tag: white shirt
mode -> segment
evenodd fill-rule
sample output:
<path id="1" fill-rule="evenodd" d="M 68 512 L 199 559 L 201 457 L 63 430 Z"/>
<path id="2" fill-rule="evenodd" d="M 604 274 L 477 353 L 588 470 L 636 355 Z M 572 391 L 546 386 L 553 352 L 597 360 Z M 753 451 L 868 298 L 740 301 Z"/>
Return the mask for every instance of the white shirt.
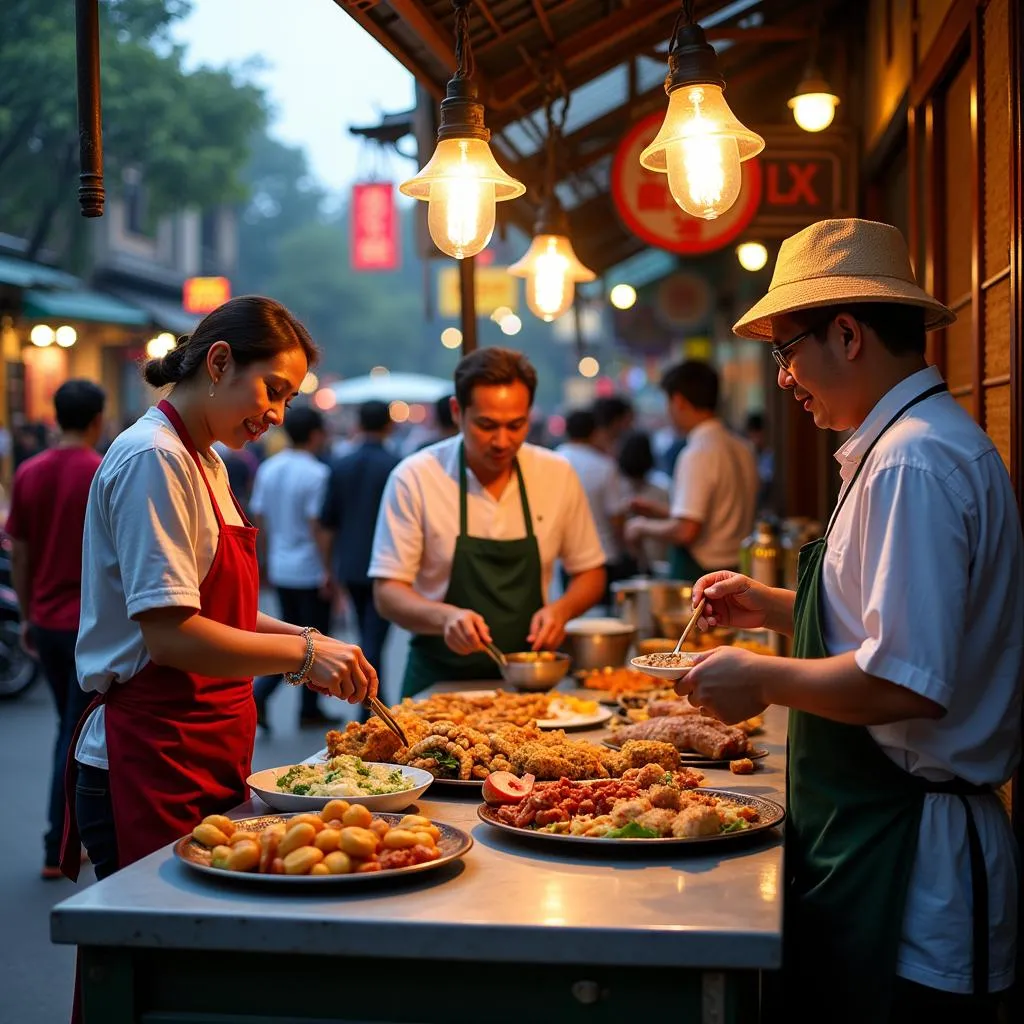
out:
<path id="1" fill-rule="evenodd" d="M 83 539 L 82 610 L 76 653 L 77 674 L 83 691 L 104 693 L 115 683 L 127 683 L 150 659 L 138 624 L 133 617 L 147 610 L 165 607 L 200 608 L 199 588 L 213 561 L 220 537 L 216 516 L 199 470 L 167 418 L 155 406 L 115 439 L 101 463 L 90 489 Z M 101 706 L 89 717 L 75 750 L 78 762 L 106 769 L 107 763 L 104 710 Z M 226 523 L 242 524 L 231 497 L 226 467 L 218 455 L 211 451 L 204 459 L 204 469 Z"/>
<path id="2" fill-rule="evenodd" d="M 403 460 L 391 473 L 383 497 L 375 531 L 369 577 L 404 581 L 429 600 L 442 601 L 448 587 L 455 544 L 459 531 L 459 435 L 441 441 Z M 541 558 L 543 593 L 548 595 L 555 561 L 560 558 L 570 576 L 604 565 L 605 560 L 583 487 L 566 459 L 541 447 L 524 444 L 518 454 Z M 522 539 L 526 532 L 517 478 L 514 472 L 500 498 L 493 498 L 467 466 L 467 514 L 469 535 L 497 540 Z"/>
<path id="3" fill-rule="evenodd" d="M 675 519 L 689 519 L 701 523 L 701 529 L 695 541 L 688 545 L 689 554 L 707 571 L 738 565 L 740 545 L 753 528 L 759 482 L 756 460 L 751 446 L 732 433 L 715 417 L 699 424 L 688 433 L 686 446 L 681 450 L 674 467 L 670 516 Z"/>
<path id="4" fill-rule="evenodd" d="M 318 519 L 323 507 L 330 469 L 310 452 L 286 449 L 262 462 L 257 472 L 249 505 L 251 513 L 261 518 L 261 526 L 266 535 L 268 580 L 273 586 L 300 589 L 319 587 L 323 581 L 325 572 L 314 535 L 313 521 Z"/>
<path id="5" fill-rule="evenodd" d="M 937 780 L 957 776 L 975 784 L 1000 785 L 1010 777 L 1020 760 L 1021 670 L 1024 663 L 1024 542 L 1008 474 L 991 440 L 949 394 L 942 394 L 917 405 L 881 438 L 835 521 L 823 569 L 823 633 L 830 654 L 854 650 L 859 668 L 931 699 L 946 709 L 946 716 L 871 727 L 870 732 L 891 760 L 910 773 Z M 956 796 L 929 793 L 925 804 L 898 959 L 898 974 L 917 983 L 952 992 L 970 993 L 972 953 L 970 870 L 963 809 Z M 1017 892 L 1014 842 L 1007 817 L 994 798 L 970 798 L 988 864 L 991 935 L 990 988 L 995 992 L 1012 984 Z M 942 380 L 937 370 L 930 367 L 907 378 L 886 394 L 851 438 L 836 453 L 845 490 L 870 442 L 905 403 Z"/>
<path id="6" fill-rule="evenodd" d="M 614 459 L 587 443 L 567 442 L 557 447 L 556 452 L 566 458 L 578 476 L 588 500 L 602 548 L 608 561 L 615 561 L 622 554 L 612 524 L 612 518 L 623 514 L 623 507 L 626 502 L 624 482 Z"/>

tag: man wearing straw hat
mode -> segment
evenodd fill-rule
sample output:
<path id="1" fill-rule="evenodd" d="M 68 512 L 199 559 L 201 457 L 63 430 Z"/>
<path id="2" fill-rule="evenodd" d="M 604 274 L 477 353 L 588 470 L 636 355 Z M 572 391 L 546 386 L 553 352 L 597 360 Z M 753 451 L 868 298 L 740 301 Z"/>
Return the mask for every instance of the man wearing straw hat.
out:
<path id="1" fill-rule="evenodd" d="M 793 638 L 791 659 L 762 657 L 745 650 L 722 648 L 708 654 L 679 683 L 691 700 L 730 722 L 746 719 L 772 703 L 790 707 L 788 766 L 786 1008 L 792 1020 L 879 1022 L 913 1019 L 995 1021 L 999 993 L 1013 983 L 1017 897 L 1014 838 L 995 789 L 1011 777 L 1020 760 L 1021 672 L 1024 661 L 1024 554 L 1019 517 L 1005 465 L 990 439 L 950 395 L 937 369 L 925 363 L 925 332 L 951 324 L 956 316 L 915 283 L 903 236 L 886 224 L 844 218 L 816 223 L 782 243 L 769 292 L 733 327 L 738 336 L 771 341 L 780 387 L 789 391 L 822 429 L 854 432 L 836 453 L 843 487 L 825 536 L 802 550 L 796 595 L 723 570 L 705 575 L 694 586 L 694 604 L 705 598 L 703 626 L 770 627 Z"/>

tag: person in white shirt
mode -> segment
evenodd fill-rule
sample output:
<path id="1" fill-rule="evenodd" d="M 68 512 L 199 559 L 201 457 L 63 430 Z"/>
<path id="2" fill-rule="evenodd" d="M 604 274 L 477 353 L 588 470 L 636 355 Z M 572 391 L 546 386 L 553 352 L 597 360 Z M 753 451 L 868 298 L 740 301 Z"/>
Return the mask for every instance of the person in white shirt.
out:
<path id="1" fill-rule="evenodd" d="M 606 571 L 609 583 L 632 574 L 630 569 L 622 564 L 621 536 L 624 518 L 624 484 L 615 460 L 595 445 L 596 418 L 591 410 L 573 410 L 566 416 L 566 435 L 568 440 L 555 449 L 574 468 L 586 495 L 606 560 Z"/>
<path id="2" fill-rule="evenodd" d="M 656 518 L 661 509 L 634 501 L 635 509 L 648 513 L 627 521 L 625 531 L 626 544 L 635 551 L 647 537 L 669 542 L 670 572 L 674 579 L 693 581 L 711 569 L 738 565 L 740 545 L 753 526 L 759 482 L 755 458 L 749 445 L 731 432 L 716 416 L 720 380 L 715 370 L 704 362 L 688 361 L 670 368 L 663 376 L 662 387 L 667 396 L 670 416 L 678 430 L 686 435 L 686 445 L 676 459 L 668 518 Z"/>
<path id="3" fill-rule="evenodd" d="M 313 626 L 323 635 L 330 635 L 331 591 L 329 571 L 322 556 L 316 532 L 331 469 L 317 457 L 326 444 L 326 430 L 322 414 L 314 408 L 302 406 L 287 410 L 283 426 L 291 445 L 264 461 L 257 470 L 249 507 L 263 547 L 268 582 L 276 588 L 282 621 Z M 319 710 L 317 692 L 305 687 L 300 700 L 299 727 L 319 727 L 334 721 Z M 259 677 L 254 684 L 258 724 L 269 731 L 266 702 L 283 678 L 280 674 Z"/>
<path id="4" fill-rule="evenodd" d="M 385 618 L 414 633 L 402 691 L 409 696 L 440 680 L 498 678 L 496 666 L 481 650 L 492 641 L 504 652 L 551 649 L 563 642 L 566 623 L 600 601 L 605 587 L 604 556 L 582 486 L 568 462 L 560 455 L 525 443 L 537 380 L 534 368 L 519 351 L 486 347 L 463 358 L 455 369 L 452 413 L 462 433 L 406 458 L 389 476 L 378 518 L 369 570 L 378 609 Z M 555 560 L 560 558 L 571 578 L 565 594 L 552 602 L 548 597 Z"/>
<path id="5" fill-rule="evenodd" d="M 726 647 L 702 659 L 679 684 L 691 701 L 729 722 L 746 719 L 772 702 L 790 707 L 787 848 L 787 936 L 792 983 L 786 997 L 805 1002 L 804 1012 L 842 1022 L 931 1020 L 996 1021 L 1000 993 L 1013 983 L 1018 899 L 1017 852 L 1009 821 L 995 791 L 1016 771 L 1021 755 L 1021 674 L 1024 667 L 1024 544 L 1011 482 L 995 445 L 947 390 L 938 370 L 925 363 L 925 331 L 951 324 L 956 315 L 916 285 L 903 236 L 891 225 L 847 219 L 818 222 L 782 243 L 769 293 L 733 327 L 739 336 L 772 340 L 780 387 L 790 391 L 820 429 L 854 432 L 837 453 L 843 484 L 826 536 L 803 549 L 796 595 L 729 572 L 713 572 L 696 582 L 693 601 L 707 600 L 701 625 L 768 626 L 793 637 L 793 659 L 770 658 Z M 806 1019 L 794 1001 L 793 1019 Z"/>

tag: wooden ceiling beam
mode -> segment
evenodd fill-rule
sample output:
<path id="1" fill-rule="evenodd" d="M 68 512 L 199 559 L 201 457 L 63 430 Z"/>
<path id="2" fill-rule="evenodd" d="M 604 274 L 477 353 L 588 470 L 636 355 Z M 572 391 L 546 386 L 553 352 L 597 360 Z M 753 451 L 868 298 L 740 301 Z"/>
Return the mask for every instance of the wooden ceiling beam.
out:
<path id="1" fill-rule="evenodd" d="M 389 7 L 403 20 L 435 58 L 444 65 L 449 74 L 455 71 L 456 65 L 453 37 L 430 15 L 420 0 L 389 0 Z M 362 19 L 358 17 L 358 10 L 349 12 L 362 23 Z"/>

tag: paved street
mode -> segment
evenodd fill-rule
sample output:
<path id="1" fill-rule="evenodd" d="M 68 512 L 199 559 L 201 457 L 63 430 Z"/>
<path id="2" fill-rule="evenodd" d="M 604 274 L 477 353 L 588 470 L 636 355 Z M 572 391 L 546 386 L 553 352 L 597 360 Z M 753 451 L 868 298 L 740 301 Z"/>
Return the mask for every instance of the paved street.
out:
<path id="1" fill-rule="evenodd" d="M 0 703 L 0 779 L 4 780 L 5 799 L 0 857 L 0 1024 L 67 1024 L 74 967 L 74 949 L 49 943 L 49 911 L 53 905 L 74 893 L 79 887 L 67 881 L 41 881 L 40 876 L 46 798 L 56 721 L 49 692 L 41 678 L 28 693 L 13 701 Z M 298 692 L 283 684 L 268 702 L 272 735 L 259 734 L 254 759 L 254 769 L 281 765 L 303 758 L 324 744 L 322 729 L 298 730 Z M 404 666 L 404 636 L 392 635 L 385 655 L 391 655 L 385 686 L 389 701 L 397 691 L 395 673 Z M 85 867 L 78 886 L 89 885 L 95 881 L 91 868 Z M 340 712 L 339 705 L 321 698 L 321 705 L 330 715 Z"/>

